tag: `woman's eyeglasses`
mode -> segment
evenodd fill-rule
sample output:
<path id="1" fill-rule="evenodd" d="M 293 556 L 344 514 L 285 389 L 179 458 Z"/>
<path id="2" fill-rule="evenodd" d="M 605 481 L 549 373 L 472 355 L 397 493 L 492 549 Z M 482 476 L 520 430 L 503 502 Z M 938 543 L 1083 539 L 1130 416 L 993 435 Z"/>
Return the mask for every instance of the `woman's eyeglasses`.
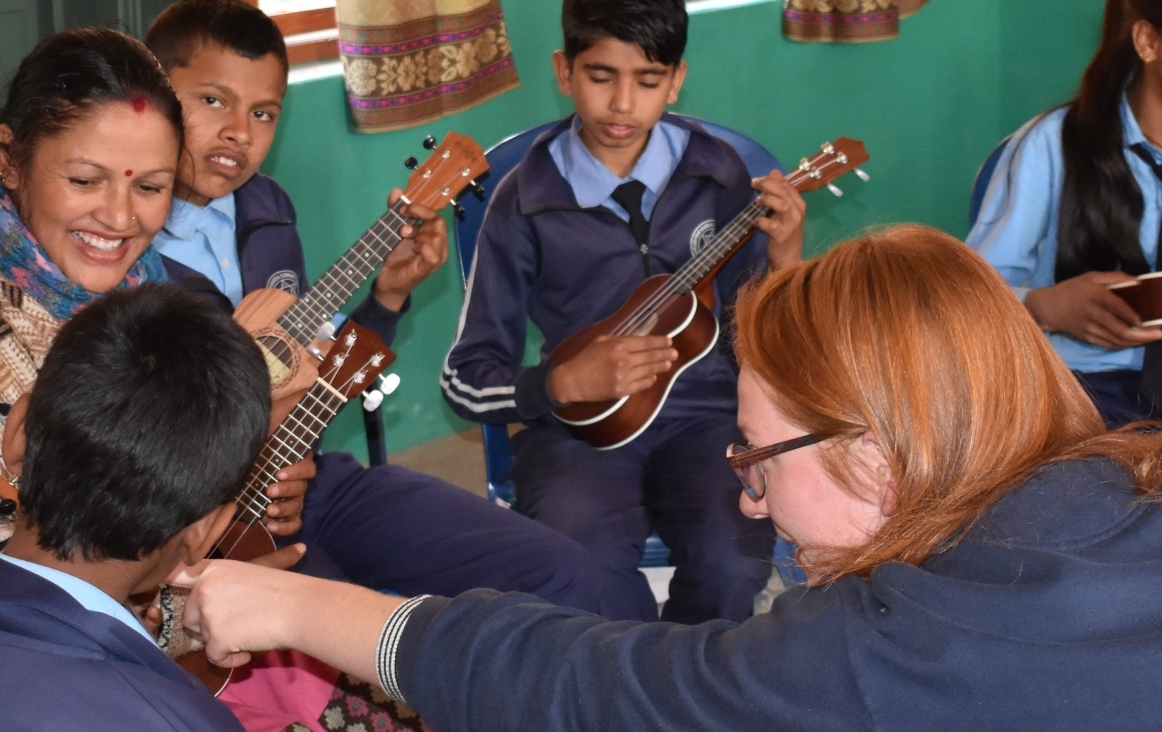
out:
<path id="1" fill-rule="evenodd" d="M 810 434 L 761 448 L 755 448 L 748 444 L 731 444 L 726 451 L 726 459 L 742 484 L 744 492 L 753 500 L 758 501 L 764 497 L 766 492 L 765 473 L 757 467 L 762 461 L 780 454 L 817 443 L 827 438 L 819 435 Z"/>

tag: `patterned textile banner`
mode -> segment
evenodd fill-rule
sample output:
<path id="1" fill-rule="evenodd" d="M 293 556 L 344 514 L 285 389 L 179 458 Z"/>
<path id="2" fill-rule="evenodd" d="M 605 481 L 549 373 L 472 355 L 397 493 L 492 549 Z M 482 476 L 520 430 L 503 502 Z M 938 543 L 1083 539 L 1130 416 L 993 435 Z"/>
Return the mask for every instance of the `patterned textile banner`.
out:
<path id="1" fill-rule="evenodd" d="M 340 55 L 344 66 L 348 103 L 356 131 L 379 132 L 411 127 L 455 113 L 520 86 L 499 0 L 336 0 Z"/>
<path id="2" fill-rule="evenodd" d="M 853 43 L 889 40 L 898 37 L 900 19 L 917 12 L 928 0 L 785 0 L 783 15 L 783 33 L 786 38 L 797 41 Z"/>

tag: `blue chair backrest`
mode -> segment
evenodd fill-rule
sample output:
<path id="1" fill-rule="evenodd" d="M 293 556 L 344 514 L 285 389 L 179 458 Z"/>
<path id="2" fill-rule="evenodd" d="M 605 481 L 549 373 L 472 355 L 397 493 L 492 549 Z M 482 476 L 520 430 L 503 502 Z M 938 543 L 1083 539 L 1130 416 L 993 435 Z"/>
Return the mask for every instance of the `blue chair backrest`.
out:
<path id="1" fill-rule="evenodd" d="M 559 122 L 555 120 L 504 139 L 485 153 L 490 167 L 483 201 L 469 195 L 460 200 L 464 210 L 463 216 L 454 221 L 454 230 L 463 279 L 466 286 L 474 257 L 477 237 L 492 192 L 499 183 L 520 161 L 536 139 Z M 512 504 L 515 492 L 511 480 L 511 456 L 508 450 L 508 433 L 506 425 L 484 424 L 483 430 L 489 497 Z M 711 134 L 728 143 L 738 152 L 752 177 L 762 177 L 774 170 L 783 170 L 777 159 L 759 143 L 736 131 L 713 123 L 686 117 L 698 123 Z"/>
<path id="2" fill-rule="evenodd" d="M 1002 140 L 987 157 L 978 171 L 974 181 L 970 202 L 969 225 L 970 229 L 974 226 L 978 218 L 987 189 L 995 172 L 999 160 L 1011 139 L 1011 135 Z"/>

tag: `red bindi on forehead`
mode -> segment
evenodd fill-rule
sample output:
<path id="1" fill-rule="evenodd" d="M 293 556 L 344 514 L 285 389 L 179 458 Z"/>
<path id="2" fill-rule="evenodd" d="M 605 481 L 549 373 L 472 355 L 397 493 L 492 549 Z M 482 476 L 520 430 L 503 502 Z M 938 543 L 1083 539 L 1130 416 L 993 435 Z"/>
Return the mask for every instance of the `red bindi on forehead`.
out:
<path id="1" fill-rule="evenodd" d="M 126 170 L 125 172 L 125 176 L 127 177 L 131 177 L 133 173 L 133 171 L 131 170 Z"/>
<path id="2" fill-rule="evenodd" d="M 144 112 L 148 104 L 147 98 L 142 94 L 138 94 L 133 97 L 132 104 L 134 110 L 139 113 Z"/>

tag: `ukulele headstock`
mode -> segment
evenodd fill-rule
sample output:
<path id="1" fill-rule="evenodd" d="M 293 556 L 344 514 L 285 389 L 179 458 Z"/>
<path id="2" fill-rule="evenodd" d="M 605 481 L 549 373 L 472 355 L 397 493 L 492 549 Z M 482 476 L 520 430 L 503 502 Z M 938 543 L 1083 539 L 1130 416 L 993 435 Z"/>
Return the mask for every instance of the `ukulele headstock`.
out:
<path id="1" fill-rule="evenodd" d="M 454 199 L 464 188 L 477 185 L 474 180 L 489 169 L 484 150 L 470 137 L 449 131 L 442 142 L 422 165 L 416 168 L 409 177 L 404 196 L 409 202 L 418 203 L 434 210 L 441 209 Z M 415 160 L 408 160 L 411 165 Z"/>
<path id="2" fill-rule="evenodd" d="M 375 333 L 358 325 L 349 319 L 340 330 L 330 351 L 319 369 L 320 377 L 348 400 L 369 388 L 377 377 L 395 360 L 396 356 Z"/>
<path id="3" fill-rule="evenodd" d="M 832 142 L 824 144 L 819 152 L 809 158 L 804 158 L 794 170 L 788 173 L 786 177 L 800 193 L 816 190 L 825 186 L 838 196 L 843 194 L 830 183 L 841 176 L 853 170 L 863 180 L 868 180 L 868 176 L 857 167 L 870 159 L 861 141 L 845 137 L 841 137 Z"/>

